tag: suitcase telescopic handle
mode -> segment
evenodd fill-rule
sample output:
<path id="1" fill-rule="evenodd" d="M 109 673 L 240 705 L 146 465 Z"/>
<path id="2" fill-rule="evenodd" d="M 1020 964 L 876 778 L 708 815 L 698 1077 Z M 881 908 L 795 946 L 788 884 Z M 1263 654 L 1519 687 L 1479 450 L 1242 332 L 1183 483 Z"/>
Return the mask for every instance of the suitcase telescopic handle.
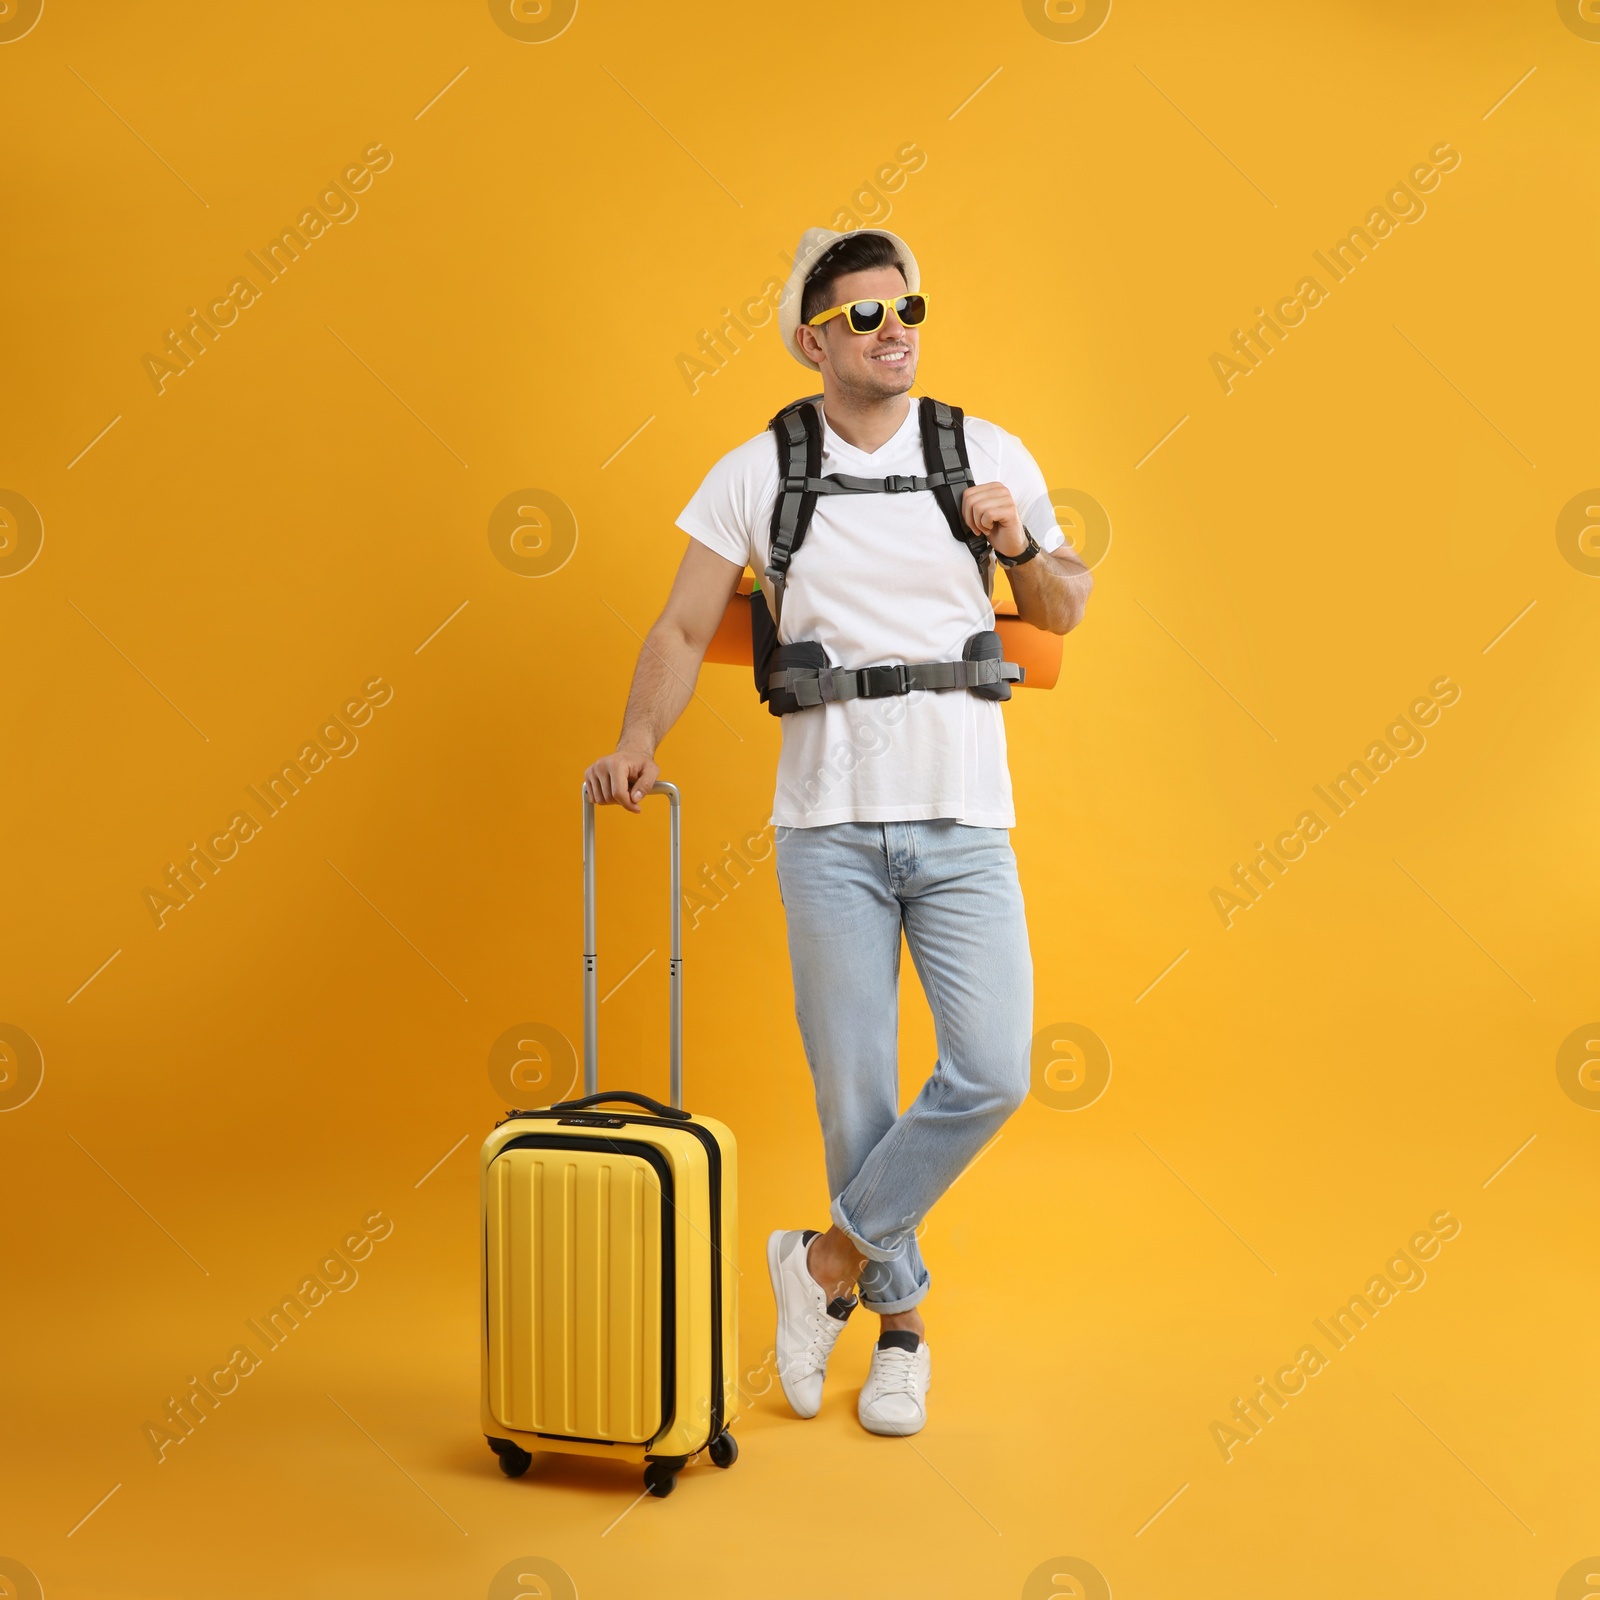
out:
<path id="1" fill-rule="evenodd" d="M 670 1105 L 674 1108 L 682 1108 L 682 1002 L 680 793 L 674 784 L 658 780 L 648 793 L 666 797 L 670 804 L 670 871 L 671 923 L 669 970 L 670 1017 L 669 1022 Z M 598 982 L 597 969 L 594 805 L 585 786 L 583 790 L 584 950 L 584 1083 L 587 1096 L 598 1094 Z"/>

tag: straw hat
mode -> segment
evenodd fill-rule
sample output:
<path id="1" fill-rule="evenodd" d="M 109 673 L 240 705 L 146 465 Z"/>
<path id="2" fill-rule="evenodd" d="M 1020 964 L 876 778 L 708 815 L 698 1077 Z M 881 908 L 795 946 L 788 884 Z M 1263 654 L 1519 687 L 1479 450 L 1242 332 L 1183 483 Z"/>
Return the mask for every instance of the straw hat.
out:
<path id="1" fill-rule="evenodd" d="M 793 269 L 783 290 L 779 305 L 779 327 L 784 346 L 795 359 L 812 371 L 819 371 L 819 367 L 802 353 L 794 337 L 798 328 L 805 283 L 812 269 L 831 246 L 839 240 L 857 233 L 881 235 L 892 243 L 904 267 L 908 292 L 916 292 L 920 286 L 920 272 L 915 257 L 898 235 L 883 228 L 867 228 L 838 232 L 824 228 L 810 228 L 803 233 L 797 249 Z"/>

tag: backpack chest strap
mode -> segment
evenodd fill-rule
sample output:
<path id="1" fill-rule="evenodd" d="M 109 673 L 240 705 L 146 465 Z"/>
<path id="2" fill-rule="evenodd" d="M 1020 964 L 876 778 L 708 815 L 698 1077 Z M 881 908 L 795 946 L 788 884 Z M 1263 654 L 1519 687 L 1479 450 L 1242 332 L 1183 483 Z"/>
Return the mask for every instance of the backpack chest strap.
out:
<path id="1" fill-rule="evenodd" d="M 928 476 L 892 475 L 881 478 L 866 478 L 844 474 L 831 474 L 821 477 L 806 476 L 783 480 L 782 490 L 788 493 L 837 494 L 864 494 L 924 492 L 959 481 L 941 470 Z"/>

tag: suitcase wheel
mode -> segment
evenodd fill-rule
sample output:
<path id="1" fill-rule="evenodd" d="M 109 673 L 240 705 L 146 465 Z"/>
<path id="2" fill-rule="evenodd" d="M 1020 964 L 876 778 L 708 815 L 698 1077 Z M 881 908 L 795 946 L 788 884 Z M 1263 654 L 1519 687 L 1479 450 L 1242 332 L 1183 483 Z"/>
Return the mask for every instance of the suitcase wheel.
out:
<path id="1" fill-rule="evenodd" d="M 645 1488 L 653 1497 L 664 1498 L 672 1493 L 675 1484 L 677 1473 L 683 1464 L 681 1460 L 660 1459 L 647 1462 L 644 1473 Z"/>
<path id="2" fill-rule="evenodd" d="M 724 1431 L 709 1443 L 708 1451 L 711 1460 L 716 1467 L 724 1469 L 732 1466 L 738 1457 L 738 1445 L 730 1432 Z"/>
<path id="3" fill-rule="evenodd" d="M 510 1478 L 520 1477 L 527 1471 L 532 1461 L 532 1454 L 510 1443 L 496 1452 L 498 1456 L 500 1468 L 503 1474 Z"/>

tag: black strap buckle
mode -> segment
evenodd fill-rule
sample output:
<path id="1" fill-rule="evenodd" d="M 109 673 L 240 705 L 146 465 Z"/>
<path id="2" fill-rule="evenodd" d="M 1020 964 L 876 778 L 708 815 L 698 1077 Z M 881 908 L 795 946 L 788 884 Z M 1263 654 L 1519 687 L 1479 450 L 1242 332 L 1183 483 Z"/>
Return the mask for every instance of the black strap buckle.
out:
<path id="1" fill-rule="evenodd" d="M 868 699 L 897 696 L 908 692 L 907 668 L 902 664 L 889 664 L 858 669 L 858 697 Z"/>
<path id="2" fill-rule="evenodd" d="M 916 480 L 914 476 L 896 475 L 890 475 L 883 478 L 884 492 L 891 493 L 914 492 L 916 488 Z"/>

